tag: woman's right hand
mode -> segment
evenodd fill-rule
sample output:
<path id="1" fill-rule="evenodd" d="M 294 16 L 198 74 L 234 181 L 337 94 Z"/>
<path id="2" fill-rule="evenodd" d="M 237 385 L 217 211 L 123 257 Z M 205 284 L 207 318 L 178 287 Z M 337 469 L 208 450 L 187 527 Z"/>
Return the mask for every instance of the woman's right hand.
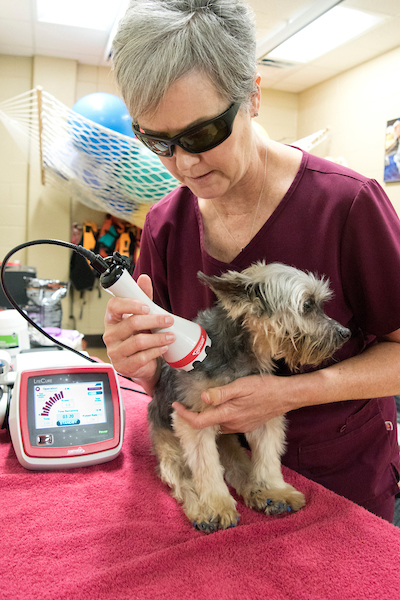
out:
<path id="1" fill-rule="evenodd" d="M 159 378 L 159 358 L 166 352 L 169 346 L 175 339 L 175 335 L 171 332 L 151 333 L 151 330 L 168 327 L 173 324 L 173 316 L 158 314 L 149 314 L 149 308 L 139 300 L 128 298 L 112 297 L 108 303 L 104 321 L 105 329 L 103 339 L 106 345 L 109 358 L 117 372 L 137 380 L 149 394 Z M 141 275 L 137 282 L 140 288 L 152 299 L 153 291 L 150 277 L 146 275 Z"/>

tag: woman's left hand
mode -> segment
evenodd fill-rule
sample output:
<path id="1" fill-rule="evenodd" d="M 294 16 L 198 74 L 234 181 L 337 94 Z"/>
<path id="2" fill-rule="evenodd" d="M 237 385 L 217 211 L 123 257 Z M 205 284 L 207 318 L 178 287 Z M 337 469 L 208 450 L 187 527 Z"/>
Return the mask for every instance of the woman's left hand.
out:
<path id="1" fill-rule="evenodd" d="M 224 386 L 212 388 L 202 393 L 202 401 L 209 406 L 204 412 L 196 413 L 187 409 L 181 404 L 176 402 L 172 405 L 176 412 L 180 416 L 194 429 L 201 429 L 211 426 L 219 425 L 222 433 L 245 433 L 253 431 L 269 420 L 290 410 L 287 402 L 288 394 L 287 386 L 290 378 L 278 377 L 274 375 L 253 375 L 238 379 Z"/>

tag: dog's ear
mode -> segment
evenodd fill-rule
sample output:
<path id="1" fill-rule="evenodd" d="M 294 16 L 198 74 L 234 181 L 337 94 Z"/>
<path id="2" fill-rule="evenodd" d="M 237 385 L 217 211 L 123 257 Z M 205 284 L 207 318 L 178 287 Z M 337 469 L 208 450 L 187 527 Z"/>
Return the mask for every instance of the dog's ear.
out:
<path id="1" fill-rule="evenodd" d="M 215 293 L 222 306 L 230 313 L 234 319 L 245 312 L 258 312 L 260 302 L 255 291 L 253 283 L 247 275 L 243 273 L 232 271 L 228 271 L 220 276 L 208 276 L 199 271 L 197 275 L 200 281 L 209 286 L 211 290 Z"/>
<path id="2" fill-rule="evenodd" d="M 201 282 L 207 285 L 216 295 L 221 300 L 228 295 L 228 296 L 245 299 L 246 294 L 246 286 L 247 280 L 244 281 L 245 278 L 241 276 L 241 273 L 229 271 L 219 276 L 208 276 L 200 271 L 198 271 L 197 276 Z"/>

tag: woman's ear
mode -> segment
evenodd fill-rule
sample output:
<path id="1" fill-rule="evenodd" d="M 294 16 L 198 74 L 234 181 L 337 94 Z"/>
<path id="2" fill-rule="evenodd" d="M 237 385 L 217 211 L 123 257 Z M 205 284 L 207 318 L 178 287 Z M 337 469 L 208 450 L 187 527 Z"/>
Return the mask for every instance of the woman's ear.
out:
<path id="1" fill-rule="evenodd" d="M 258 116 L 261 100 L 261 75 L 257 72 L 255 79 L 254 90 L 251 99 L 250 116 L 253 118 Z"/>

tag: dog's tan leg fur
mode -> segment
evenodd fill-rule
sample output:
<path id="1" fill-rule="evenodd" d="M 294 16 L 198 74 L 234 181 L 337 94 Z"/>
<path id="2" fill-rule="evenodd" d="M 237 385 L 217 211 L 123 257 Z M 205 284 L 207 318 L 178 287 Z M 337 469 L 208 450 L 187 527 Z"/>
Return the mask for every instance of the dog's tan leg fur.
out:
<path id="1" fill-rule="evenodd" d="M 303 495 L 290 485 L 285 482 L 282 475 L 280 459 L 284 451 L 285 435 L 285 424 L 284 417 L 278 417 L 271 420 L 253 432 L 246 434 L 252 453 L 251 462 L 251 469 L 248 486 L 243 495 L 246 504 L 252 508 L 271 514 L 275 514 L 289 510 L 296 511 L 305 506 L 305 499 Z"/>
<path id="2" fill-rule="evenodd" d="M 196 523 L 197 527 L 205 531 L 213 531 L 217 529 L 225 529 L 236 525 L 240 514 L 236 510 L 236 503 L 230 494 L 224 479 L 224 470 L 220 462 L 216 441 L 216 435 L 215 428 L 208 428 L 201 430 L 195 430 L 175 414 L 173 416 L 174 429 L 180 441 L 186 463 L 191 470 L 194 486 L 199 498 L 199 509 L 196 515 L 186 513 L 189 518 Z"/>
<path id="3" fill-rule="evenodd" d="M 151 427 L 150 433 L 153 444 L 153 448 L 158 459 L 158 472 L 161 480 L 171 488 L 172 496 L 183 505 L 184 512 L 193 521 L 192 515 L 196 515 L 199 510 L 199 499 L 193 485 L 190 470 L 185 464 L 181 446 L 178 439 L 172 431 L 165 429 L 159 429 Z"/>

